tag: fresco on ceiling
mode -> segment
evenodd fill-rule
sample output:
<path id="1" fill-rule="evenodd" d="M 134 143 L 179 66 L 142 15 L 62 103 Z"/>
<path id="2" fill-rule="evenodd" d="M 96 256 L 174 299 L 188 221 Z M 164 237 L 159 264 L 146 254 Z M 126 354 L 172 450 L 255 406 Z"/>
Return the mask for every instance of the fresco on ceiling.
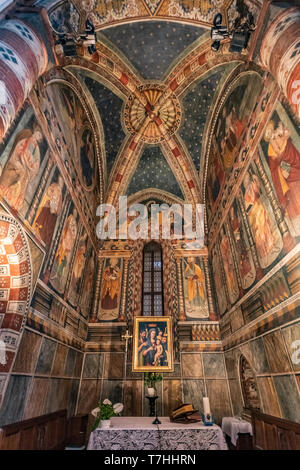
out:
<path id="1" fill-rule="evenodd" d="M 224 184 L 226 177 L 231 171 L 237 155 L 241 140 L 258 97 L 262 89 L 262 79 L 255 73 L 249 73 L 240 77 L 235 83 L 229 94 L 226 98 L 219 111 L 212 139 L 207 178 L 209 188 L 208 193 L 213 207 L 220 193 L 221 189 Z"/>
<path id="2" fill-rule="evenodd" d="M 223 168 L 222 159 L 218 146 L 216 142 L 215 136 L 212 136 L 211 151 L 209 163 L 207 175 L 207 184 L 209 201 L 212 208 L 216 200 L 217 200 L 220 190 L 224 183 L 226 178 L 225 172 Z"/>
<path id="3" fill-rule="evenodd" d="M 97 81 L 81 74 L 83 80 L 94 100 L 100 116 L 104 133 L 104 143 L 106 158 L 107 175 L 109 175 L 117 155 L 125 136 L 122 126 L 121 117 L 123 101 L 109 89 Z"/>
<path id="4" fill-rule="evenodd" d="M 227 230 L 227 226 L 226 228 L 224 224 L 221 229 L 220 236 L 220 242 L 219 244 L 221 257 L 225 274 L 228 291 L 230 303 L 233 304 L 238 300 L 239 296 L 239 288 L 236 276 L 233 257 L 231 248 L 230 243 L 230 239 Z"/>
<path id="5" fill-rule="evenodd" d="M 184 199 L 181 189 L 159 146 L 150 146 L 145 147 L 140 159 L 137 167 L 128 187 L 127 194 L 129 196 L 141 190 L 144 190 L 148 188 L 152 188 L 161 189 L 175 195 L 182 199 Z"/>
<path id="6" fill-rule="evenodd" d="M 45 191 L 38 208 L 32 224 L 32 227 L 36 234 L 45 244 L 49 250 L 57 221 L 61 213 L 63 203 L 63 199 L 65 192 L 65 188 L 62 176 L 60 174 L 56 167 L 52 177 L 49 177 L 50 181 Z"/>
<path id="7" fill-rule="evenodd" d="M 201 36 L 206 30 L 198 27 L 189 25 L 163 21 L 152 21 L 150 22 L 142 22 L 132 23 L 102 30 L 98 38 L 106 38 L 122 52 L 144 79 L 151 79 L 162 80 L 173 63 L 183 51 Z"/>
<path id="8" fill-rule="evenodd" d="M 85 265 L 88 239 L 86 232 L 83 229 L 78 242 L 76 251 L 73 262 L 71 279 L 68 292 L 68 300 L 73 306 L 77 306 L 79 298 L 81 282 L 82 282 L 82 278 Z"/>
<path id="9" fill-rule="evenodd" d="M 122 258 L 107 258 L 104 262 L 104 267 L 102 277 L 100 300 L 98 315 L 98 321 L 113 321 L 118 319 L 119 313 L 121 293 L 123 262 Z"/>
<path id="10" fill-rule="evenodd" d="M 201 81 L 197 81 L 188 88 L 188 91 L 182 99 L 182 109 L 184 109 L 184 113 L 181 126 L 179 130 L 180 137 L 182 138 L 188 151 L 192 158 L 197 171 L 199 172 L 200 168 L 200 160 L 205 126 L 208 114 L 210 110 L 215 92 L 219 84 L 224 71 L 223 67 L 222 69 Z"/>
<path id="11" fill-rule="evenodd" d="M 15 128 L 6 146 L 2 145 L 0 161 L 0 195 L 4 198 L 11 208 L 24 217 L 32 201 L 41 176 L 43 173 L 49 154 L 49 150 L 41 129 L 37 122 L 31 107 L 25 110 L 18 124 Z"/>
<path id="12" fill-rule="evenodd" d="M 81 7 L 90 13 L 90 17 L 94 24 L 98 30 L 101 26 L 132 19 L 143 19 L 149 17 L 173 19 L 183 20 L 187 22 L 200 21 L 206 23 L 209 28 L 215 16 L 223 5 L 223 0 L 109 0 L 93 0 L 91 1 L 79 2 Z M 79 25 L 79 15 L 74 6 L 68 2 L 59 2 L 58 6 L 52 9 L 50 16 L 50 21 L 56 30 L 61 31 L 77 30 Z M 231 26 L 236 18 L 238 4 L 247 5 L 252 12 L 256 21 L 259 8 L 248 0 L 229 0 L 226 4 L 227 16 Z"/>
<path id="13" fill-rule="evenodd" d="M 73 90 L 69 86 L 58 84 L 51 84 L 48 88 L 48 92 L 53 106 L 55 110 L 55 120 L 50 123 L 50 127 L 58 127 L 63 132 L 63 139 L 69 155 L 69 159 L 73 161 L 78 173 L 81 182 L 84 188 L 88 191 L 94 188 L 95 184 L 96 170 L 96 157 L 94 136 L 85 111 L 79 99 Z"/>
<path id="14" fill-rule="evenodd" d="M 247 124 L 253 108 L 260 93 L 262 88 L 262 82 L 260 77 L 256 74 L 248 74 L 241 77 L 235 85 L 226 99 L 219 112 L 215 130 L 215 135 L 220 155 L 221 154 L 224 170 L 227 172 L 231 171 L 242 136 Z"/>
<path id="15" fill-rule="evenodd" d="M 60 293 L 64 293 L 65 288 L 70 268 L 72 256 L 78 231 L 78 215 L 76 209 L 72 203 L 67 215 L 56 252 L 54 261 L 50 275 L 50 283 L 54 289 Z"/>
<path id="16" fill-rule="evenodd" d="M 242 199 L 243 207 L 247 215 L 254 241 L 260 266 L 264 269 L 271 265 L 276 259 L 280 253 L 283 247 L 282 238 L 276 222 L 273 210 L 264 188 L 263 184 L 255 169 L 254 165 L 250 165 L 245 175 L 242 186 Z"/>
<path id="17" fill-rule="evenodd" d="M 80 302 L 80 306 L 82 315 L 86 318 L 88 318 L 92 304 L 93 294 L 92 296 L 95 276 L 97 271 L 96 260 L 96 255 L 93 248 L 91 248 L 87 258 L 88 260 L 86 264 L 86 267 L 84 275 L 84 279 L 82 288 L 82 292 Z"/>
<path id="18" fill-rule="evenodd" d="M 266 127 L 263 139 L 261 141 L 261 146 L 263 153 L 264 167 L 275 190 L 276 195 L 291 233 L 295 237 L 300 237 L 300 136 L 299 129 L 293 123 L 280 103 L 279 102 Z"/>
<path id="19" fill-rule="evenodd" d="M 184 295 L 185 309 L 187 320 L 204 319 L 209 318 L 209 312 L 208 308 L 206 287 L 204 265 L 203 260 L 199 257 L 188 257 L 182 259 L 182 268 L 184 284 Z"/>
<path id="20" fill-rule="evenodd" d="M 231 238 L 233 242 L 235 256 L 237 260 L 238 268 L 242 286 L 243 289 L 247 289 L 254 283 L 256 276 L 256 271 L 247 234 L 241 212 L 237 200 L 234 200 L 229 212 L 228 220 L 231 231 Z"/>
<path id="21" fill-rule="evenodd" d="M 215 287 L 215 291 L 218 307 L 219 312 L 222 316 L 227 308 L 227 301 L 222 274 L 222 269 L 220 263 L 217 246 L 215 245 L 212 249 L 211 255 L 212 265 L 213 279 Z"/>

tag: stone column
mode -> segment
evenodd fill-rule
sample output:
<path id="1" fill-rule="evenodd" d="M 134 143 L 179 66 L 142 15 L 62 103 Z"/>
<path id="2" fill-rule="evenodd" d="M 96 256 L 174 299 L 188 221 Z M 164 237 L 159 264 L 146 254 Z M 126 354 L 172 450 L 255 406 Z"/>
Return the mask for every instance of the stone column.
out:
<path id="1" fill-rule="evenodd" d="M 272 22 L 265 35 L 260 50 L 262 63 L 266 69 L 270 71 L 277 81 L 283 93 L 286 97 L 295 113 L 298 118 L 300 117 L 300 45 L 299 41 L 300 19 L 300 6 L 291 8 L 284 9 L 282 13 Z"/>
<path id="2" fill-rule="evenodd" d="M 45 72 L 48 61 L 47 52 L 42 40 L 32 27 L 17 19 L 0 22 L 0 102 L 0 143 L 17 113 L 20 109 L 32 88 L 38 77 Z"/>

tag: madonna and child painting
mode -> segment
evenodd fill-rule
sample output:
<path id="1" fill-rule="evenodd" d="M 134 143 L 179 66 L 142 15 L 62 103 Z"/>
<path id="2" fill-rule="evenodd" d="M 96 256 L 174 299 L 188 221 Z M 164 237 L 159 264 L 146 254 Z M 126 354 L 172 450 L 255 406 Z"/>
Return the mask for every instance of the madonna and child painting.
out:
<path id="1" fill-rule="evenodd" d="M 160 372 L 173 370 L 172 336 L 172 332 L 171 317 L 149 317 L 144 316 L 140 317 L 135 317 L 134 326 L 133 355 L 133 372 L 143 371 Z"/>

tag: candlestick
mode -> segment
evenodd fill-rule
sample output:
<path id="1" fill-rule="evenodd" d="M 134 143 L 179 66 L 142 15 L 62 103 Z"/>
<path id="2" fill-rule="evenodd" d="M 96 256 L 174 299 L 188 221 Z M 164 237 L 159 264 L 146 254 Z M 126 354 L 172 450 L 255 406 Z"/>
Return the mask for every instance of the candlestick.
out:
<path id="1" fill-rule="evenodd" d="M 207 397 L 203 397 L 203 411 L 205 415 L 209 415 L 211 414 L 209 398 Z"/>

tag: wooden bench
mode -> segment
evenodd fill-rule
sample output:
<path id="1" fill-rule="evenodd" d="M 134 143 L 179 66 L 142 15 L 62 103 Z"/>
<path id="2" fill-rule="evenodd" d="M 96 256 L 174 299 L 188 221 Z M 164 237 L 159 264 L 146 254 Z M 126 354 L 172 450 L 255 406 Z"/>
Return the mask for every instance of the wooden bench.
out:
<path id="1" fill-rule="evenodd" d="M 300 424 L 283 419 L 264 414 L 257 411 L 251 410 L 251 416 L 253 431 L 253 441 L 255 450 L 300 450 Z"/>
<path id="2" fill-rule="evenodd" d="M 49 414 L 26 420 L 16 423 L 3 426 L 0 430 L 0 450 L 63 450 L 65 447 L 67 439 L 67 410 L 60 410 L 60 411 Z"/>

